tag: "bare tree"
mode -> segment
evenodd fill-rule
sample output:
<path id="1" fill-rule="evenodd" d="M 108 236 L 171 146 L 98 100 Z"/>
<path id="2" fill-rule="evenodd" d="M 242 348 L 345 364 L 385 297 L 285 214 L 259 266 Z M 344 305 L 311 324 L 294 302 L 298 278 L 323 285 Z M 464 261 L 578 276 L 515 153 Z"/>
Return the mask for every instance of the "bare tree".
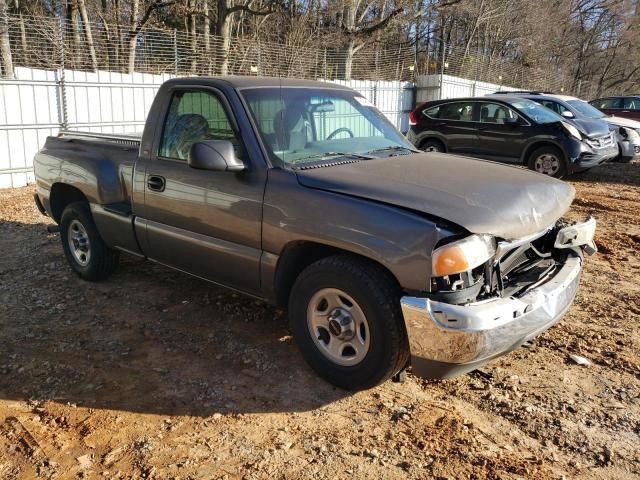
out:
<path id="1" fill-rule="evenodd" d="M 78 6 L 83 23 L 83 27 L 91 60 L 91 64 L 94 71 L 98 71 L 98 66 L 95 47 L 93 39 L 91 24 L 87 11 L 85 0 L 78 0 Z"/>
<path id="2" fill-rule="evenodd" d="M 6 0 L 0 0 L 0 48 L 3 64 L 3 74 L 8 77 L 14 77 L 14 70 L 11 49 L 10 45 L 9 30 L 7 16 L 7 9 Z"/>
<path id="3" fill-rule="evenodd" d="M 269 2 L 268 7 L 255 9 L 253 6 L 253 0 L 249 0 L 245 3 L 238 4 L 234 4 L 234 0 L 217 0 L 217 10 L 216 33 L 221 39 L 220 55 L 221 61 L 219 70 L 222 75 L 228 74 L 229 70 L 229 55 L 231 43 L 232 25 L 231 21 L 234 13 L 241 11 L 256 16 L 263 16 L 273 14 L 279 6 L 276 2 Z"/>
<path id="4" fill-rule="evenodd" d="M 372 21 L 368 17 L 372 4 L 363 4 L 362 0 L 345 0 L 343 6 L 342 10 L 339 14 L 340 18 L 339 26 L 342 32 L 347 38 L 347 42 L 345 51 L 344 74 L 344 78 L 348 80 L 351 79 L 354 58 L 355 54 L 367 44 L 370 35 L 386 27 L 390 21 L 402 12 L 402 8 L 395 8 L 385 15 L 384 8 L 386 2 L 383 2 L 383 6 L 381 9 L 381 18 Z"/>

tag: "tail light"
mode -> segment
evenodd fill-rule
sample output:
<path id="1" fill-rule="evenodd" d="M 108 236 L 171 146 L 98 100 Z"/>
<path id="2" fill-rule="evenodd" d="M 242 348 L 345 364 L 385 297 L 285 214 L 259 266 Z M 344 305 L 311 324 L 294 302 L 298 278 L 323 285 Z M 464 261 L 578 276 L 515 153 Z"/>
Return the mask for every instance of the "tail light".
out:
<path id="1" fill-rule="evenodd" d="M 415 111 L 411 111 L 409 114 L 409 125 L 412 126 L 417 125 L 417 120 L 415 115 Z"/>

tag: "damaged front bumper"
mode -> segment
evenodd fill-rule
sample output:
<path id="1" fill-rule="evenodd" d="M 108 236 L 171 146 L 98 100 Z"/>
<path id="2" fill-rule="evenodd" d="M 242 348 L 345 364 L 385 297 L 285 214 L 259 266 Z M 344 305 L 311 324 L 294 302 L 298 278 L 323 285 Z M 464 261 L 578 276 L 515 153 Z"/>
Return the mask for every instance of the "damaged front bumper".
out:
<path id="1" fill-rule="evenodd" d="M 422 377 L 443 379 L 466 373 L 475 369 L 493 359 L 509 352 L 548 329 L 562 318 L 571 305 L 577 292 L 583 264 L 583 251 L 588 254 L 596 253 L 593 238 L 595 220 L 591 219 L 584 223 L 563 228 L 558 232 L 554 248 L 566 250 L 566 258 L 551 278 L 542 283 L 534 284 L 517 296 L 496 297 L 459 305 L 447 303 L 424 297 L 402 297 L 401 305 L 409 340 L 413 373 Z"/>

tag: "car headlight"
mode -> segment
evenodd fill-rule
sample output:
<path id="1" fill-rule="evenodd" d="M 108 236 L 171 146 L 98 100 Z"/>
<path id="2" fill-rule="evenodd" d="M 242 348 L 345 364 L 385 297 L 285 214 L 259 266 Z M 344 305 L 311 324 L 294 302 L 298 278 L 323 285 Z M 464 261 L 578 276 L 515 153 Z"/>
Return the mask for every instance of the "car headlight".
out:
<path id="1" fill-rule="evenodd" d="M 631 128 L 624 127 L 620 127 L 620 133 L 622 137 L 634 143 L 636 143 L 640 142 L 640 133 L 635 130 Z"/>
<path id="2" fill-rule="evenodd" d="M 494 238 L 488 235 L 472 235 L 461 240 L 449 243 L 435 249 L 432 255 L 432 272 L 435 277 L 440 277 L 452 274 L 466 272 L 483 264 L 495 256 L 496 248 L 496 243 Z"/>
<path id="3" fill-rule="evenodd" d="M 569 134 L 577 139 L 581 140 L 582 136 L 579 130 L 574 126 L 568 123 L 564 122 L 561 123 L 563 127 Z"/>

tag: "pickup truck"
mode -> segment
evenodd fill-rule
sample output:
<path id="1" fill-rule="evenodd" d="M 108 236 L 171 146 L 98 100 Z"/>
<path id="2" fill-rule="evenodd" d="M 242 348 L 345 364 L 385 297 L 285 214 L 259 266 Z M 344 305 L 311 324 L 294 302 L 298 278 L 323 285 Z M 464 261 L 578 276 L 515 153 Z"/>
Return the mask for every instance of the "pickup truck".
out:
<path id="1" fill-rule="evenodd" d="M 577 290 L 585 253 L 594 253 L 595 219 L 573 225 L 563 220 L 575 193 L 570 184 L 524 169 L 442 153 L 419 153 L 364 96 L 346 87 L 322 82 L 249 77 L 175 78 L 159 88 L 141 137 L 65 131 L 48 139 L 35 158 L 36 206 L 58 224 L 64 253 L 72 269 L 82 278 L 93 281 L 106 279 L 116 269 L 120 251 L 139 256 L 288 308 L 290 329 L 305 359 L 320 376 L 346 390 L 370 388 L 394 376 L 410 364 L 414 375 L 442 379 L 467 372 L 517 347 L 555 324 L 570 307 Z"/>

